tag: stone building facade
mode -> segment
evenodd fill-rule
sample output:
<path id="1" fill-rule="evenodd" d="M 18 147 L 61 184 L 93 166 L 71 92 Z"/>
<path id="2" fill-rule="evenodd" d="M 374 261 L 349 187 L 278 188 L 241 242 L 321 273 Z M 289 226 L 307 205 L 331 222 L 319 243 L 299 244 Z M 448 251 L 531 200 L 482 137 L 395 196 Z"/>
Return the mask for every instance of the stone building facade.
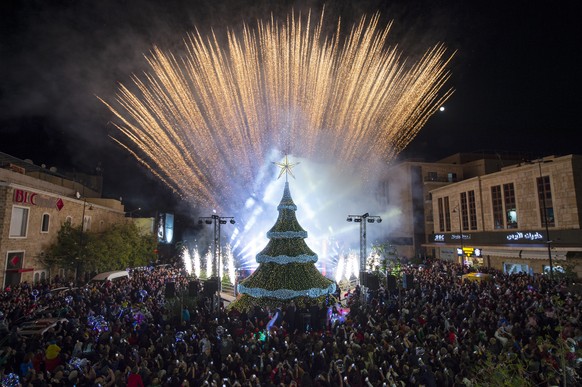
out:
<path id="1" fill-rule="evenodd" d="M 125 221 L 124 207 L 119 200 L 101 198 L 99 192 L 50 170 L 45 170 L 33 164 L 2 154 L 2 161 L 0 165 L 0 256 L 2 263 L 0 274 L 0 284 L 4 288 L 8 285 L 23 282 L 35 282 L 57 275 L 74 278 L 76 273 L 66 273 L 62 269 L 55 273 L 51 273 L 49 268 L 44 266 L 42 258 L 45 250 L 55 241 L 62 224 L 69 220 L 74 227 L 83 223 L 83 230 L 88 232 L 104 230 L 112 224 Z"/>
<path id="2" fill-rule="evenodd" d="M 497 172 L 479 175 L 434 189 L 430 191 L 433 217 L 433 233 L 428 235 L 425 247 L 430 255 L 443 259 L 496 268 L 508 272 L 542 273 L 551 270 L 572 270 L 582 279 L 582 156 L 569 155 L 558 157 L 552 156 L 530 162 L 522 162 L 503 168 Z"/>
<path id="3" fill-rule="evenodd" d="M 408 160 L 395 163 L 386 168 L 380 179 L 382 183 L 376 196 L 384 201 L 388 216 L 384 216 L 385 224 L 390 227 L 389 234 L 386 242 L 395 248 L 398 256 L 410 258 L 432 256 L 432 249 L 427 249 L 426 243 L 434 232 L 434 218 L 431 192 L 436 189 L 455 184 L 464 180 L 500 171 L 504 166 L 516 164 L 521 158 L 517 155 L 504 155 L 476 153 L 458 153 L 434 162 L 429 162 L 422 160 Z"/>

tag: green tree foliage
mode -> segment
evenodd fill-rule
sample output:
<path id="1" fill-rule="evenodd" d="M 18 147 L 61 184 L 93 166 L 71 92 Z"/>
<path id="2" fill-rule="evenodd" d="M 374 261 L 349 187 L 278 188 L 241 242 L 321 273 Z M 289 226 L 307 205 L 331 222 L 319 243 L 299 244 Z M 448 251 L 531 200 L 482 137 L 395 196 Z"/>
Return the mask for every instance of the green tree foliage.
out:
<path id="1" fill-rule="evenodd" d="M 399 259 L 398 254 L 396 247 L 389 243 L 381 243 L 377 244 L 372 244 L 372 253 L 379 255 L 379 266 L 374 266 L 368 256 L 368 260 L 367 264 L 370 271 L 375 272 L 379 272 L 386 273 L 390 267 L 394 265 Z"/>
<path id="2" fill-rule="evenodd" d="M 43 258 L 43 263 L 50 267 L 57 267 L 70 269 L 74 269 L 76 265 L 77 259 L 80 255 L 81 251 L 81 246 L 83 242 L 81 227 L 73 227 L 70 222 L 65 222 L 59 231 L 57 237 L 57 241 L 47 249 Z"/>
<path id="3" fill-rule="evenodd" d="M 115 224 L 101 233 L 86 232 L 82 233 L 80 228 L 71 227 L 70 223 L 65 223 L 59 232 L 56 243 L 48 248 L 44 261 L 47 265 L 74 269 L 77 264 L 77 258 L 80 258 L 79 265 L 81 271 L 92 272 L 99 272 L 124 269 L 130 267 L 143 266 L 147 265 L 154 260 L 157 241 L 154 235 L 142 235 L 137 226 L 132 222 Z"/>
<path id="4" fill-rule="evenodd" d="M 527 365 L 525 361 L 515 354 L 511 353 L 503 353 L 498 356 L 494 356 L 490 353 L 486 353 L 486 359 L 477 369 L 476 375 L 473 380 L 474 386 L 479 387 L 483 386 L 507 387 L 527 387 L 536 385 L 529 378 L 527 374 Z"/>
<path id="5" fill-rule="evenodd" d="M 490 387 L 523 387 L 540 385 L 561 386 L 569 386 L 580 385 L 573 370 L 576 365 L 576 360 L 582 356 L 582 350 L 571 345 L 563 338 L 564 323 L 568 316 L 563 316 L 558 312 L 564 309 L 564 301 L 559 294 L 551 296 L 551 303 L 555 311 L 555 321 L 547 323 L 554 330 L 547 334 L 536 338 L 537 347 L 541 354 L 541 362 L 537 359 L 528 356 L 523 352 L 506 351 L 497 356 L 487 352 L 483 362 L 474 366 L 475 377 L 472 381 L 475 387 L 485 386 Z M 538 372 L 545 379 L 543 384 L 533 381 L 531 375 L 532 371 L 537 372 L 541 366 L 544 372 Z"/>

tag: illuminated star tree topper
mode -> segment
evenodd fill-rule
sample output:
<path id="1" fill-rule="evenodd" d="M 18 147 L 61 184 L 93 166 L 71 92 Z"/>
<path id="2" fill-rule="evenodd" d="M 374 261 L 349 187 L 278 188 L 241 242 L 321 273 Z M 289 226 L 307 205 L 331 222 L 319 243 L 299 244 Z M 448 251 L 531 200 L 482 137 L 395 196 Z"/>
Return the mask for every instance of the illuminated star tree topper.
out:
<path id="1" fill-rule="evenodd" d="M 280 172 L 277 179 L 279 179 L 285 172 L 286 178 L 286 183 L 288 180 L 288 174 L 290 174 L 294 179 L 295 177 L 291 170 L 294 166 L 298 165 L 300 162 L 293 163 L 289 163 L 287 154 L 286 156 L 285 154 L 285 161 L 284 163 L 278 162 L 273 162 L 273 164 L 275 164 L 281 168 Z"/>

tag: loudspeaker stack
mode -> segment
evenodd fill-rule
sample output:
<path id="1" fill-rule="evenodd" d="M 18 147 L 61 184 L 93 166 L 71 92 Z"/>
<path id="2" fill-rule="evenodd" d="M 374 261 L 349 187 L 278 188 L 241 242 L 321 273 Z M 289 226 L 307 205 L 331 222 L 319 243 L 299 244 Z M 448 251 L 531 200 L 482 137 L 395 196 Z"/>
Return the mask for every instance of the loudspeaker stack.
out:
<path id="1" fill-rule="evenodd" d="M 189 291 L 189 295 L 190 297 L 194 297 L 197 296 L 198 292 L 198 283 L 195 281 L 191 281 L 190 280 L 188 289 Z"/>
<path id="2" fill-rule="evenodd" d="M 403 288 L 407 289 L 412 288 L 413 288 L 414 284 L 413 285 L 414 279 L 414 278 L 413 274 L 404 274 L 403 277 Z"/>
<path id="3" fill-rule="evenodd" d="M 204 295 L 208 296 L 212 295 L 218 291 L 218 278 L 214 277 L 205 281 L 203 289 Z"/>
<path id="4" fill-rule="evenodd" d="M 388 275 L 387 278 L 387 282 L 386 286 L 387 290 L 391 292 L 396 290 L 397 283 L 396 278 L 396 276 L 392 275 Z"/>

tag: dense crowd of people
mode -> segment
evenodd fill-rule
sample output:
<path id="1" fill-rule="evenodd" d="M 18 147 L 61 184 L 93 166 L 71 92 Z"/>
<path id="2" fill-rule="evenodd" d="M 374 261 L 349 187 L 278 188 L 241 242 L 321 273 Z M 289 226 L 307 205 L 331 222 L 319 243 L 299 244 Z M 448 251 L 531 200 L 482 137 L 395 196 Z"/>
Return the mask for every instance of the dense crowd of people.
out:
<path id="1" fill-rule="evenodd" d="M 403 271 L 412 275 L 415 281 L 403 288 L 356 289 L 311 305 L 286 304 L 275 310 L 258 307 L 249 311 L 231 310 L 202 291 L 202 283 L 180 269 L 166 266 L 133 271 L 129 279 L 74 288 L 56 293 L 51 289 L 64 286 L 62 282 L 31 284 L 23 283 L 0 292 L 0 378 L 4 386 L 352 386 L 471 386 L 494 377 L 520 377 L 537 386 L 580 385 L 582 330 L 581 322 L 582 298 L 557 279 L 551 280 L 545 275 L 503 274 L 489 269 L 491 281 L 464 281 L 461 276 L 469 269 L 450 262 L 435 261 L 418 268 L 408 267 Z M 27 336 L 20 331 L 23 321 L 42 317 L 63 317 L 61 321 L 41 335 Z M 169 297 L 165 290 L 168 282 L 174 283 L 176 297 Z"/>

